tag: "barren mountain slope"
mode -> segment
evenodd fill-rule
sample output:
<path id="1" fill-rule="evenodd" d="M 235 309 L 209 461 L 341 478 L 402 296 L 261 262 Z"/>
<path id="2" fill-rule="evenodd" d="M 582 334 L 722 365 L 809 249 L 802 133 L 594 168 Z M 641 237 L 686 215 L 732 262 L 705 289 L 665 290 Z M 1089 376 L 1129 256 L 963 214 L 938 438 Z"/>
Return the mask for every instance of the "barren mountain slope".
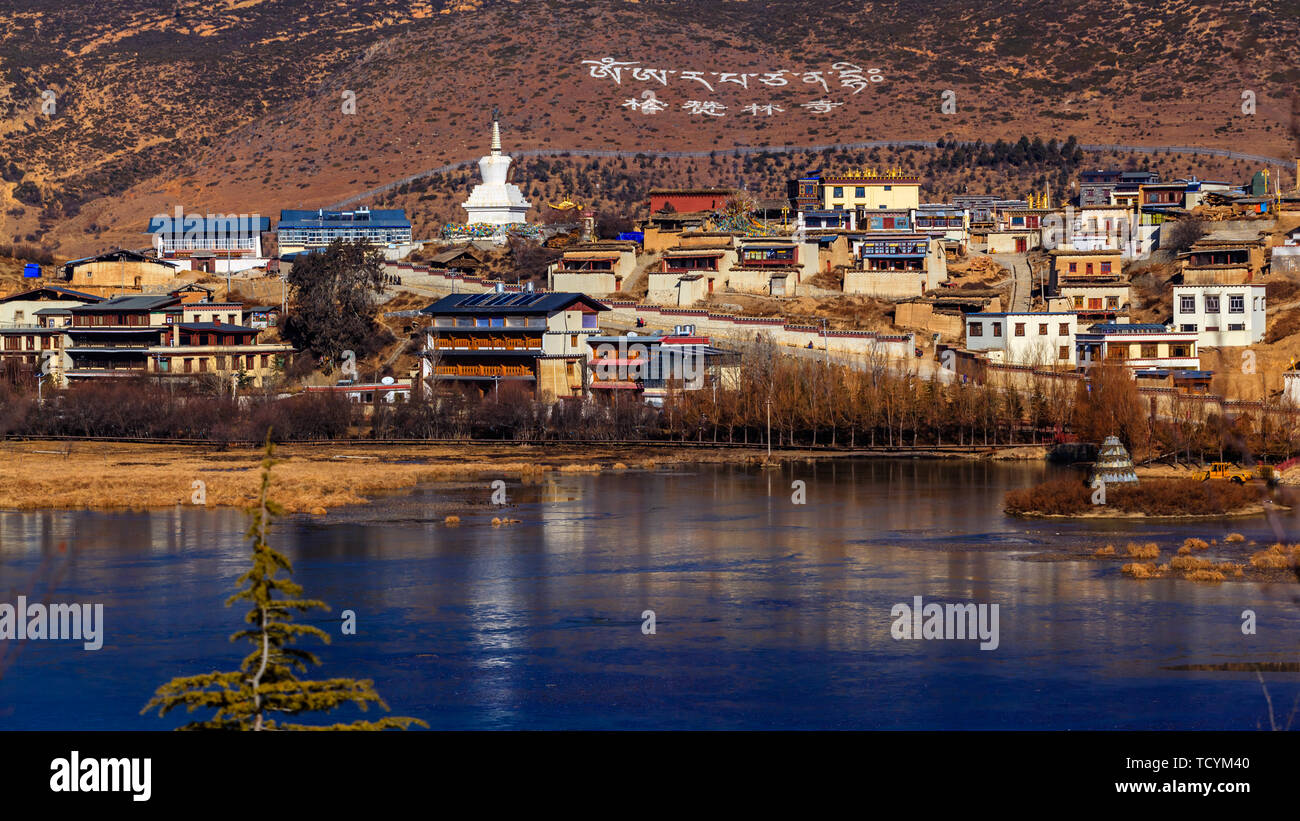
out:
<path id="1" fill-rule="evenodd" d="M 33 237 L 68 254 L 142 241 L 139 231 L 150 214 L 174 209 L 275 214 L 282 207 L 326 205 L 410 174 L 477 157 L 485 151 L 491 109 L 500 106 L 507 149 L 715 150 L 742 145 L 805 145 L 885 139 L 1078 137 L 1081 142 L 1218 146 L 1278 157 L 1293 153 L 1291 94 L 1300 73 L 1289 53 L 1300 25 L 1297 3 L 1189 0 L 1163 2 L 997 3 L 986 0 L 937 0 L 933 2 L 625 2 L 621 0 L 411 4 L 378 0 L 326 3 L 277 0 L 166 3 L 137 0 L 72 8 L 46 0 L 28 0 L 0 35 L 0 239 Z M 1244 91 L 1253 93 L 1255 114 L 1242 113 Z"/>

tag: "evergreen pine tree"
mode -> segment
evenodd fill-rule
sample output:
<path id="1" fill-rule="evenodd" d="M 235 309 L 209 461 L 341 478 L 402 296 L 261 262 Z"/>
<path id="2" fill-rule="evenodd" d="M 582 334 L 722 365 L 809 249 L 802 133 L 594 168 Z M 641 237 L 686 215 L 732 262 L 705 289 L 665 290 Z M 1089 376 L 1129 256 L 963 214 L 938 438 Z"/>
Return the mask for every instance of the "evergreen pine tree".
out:
<path id="1" fill-rule="evenodd" d="M 178 729 L 281 730 L 363 730 L 406 729 L 413 724 L 429 726 L 417 718 L 385 716 L 373 721 L 364 720 L 326 726 L 289 723 L 284 719 L 307 713 L 327 713 L 349 702 L 366 711 L 371 702 L 389 710 L 370 680 L 339 678 L 316 681 L 298 679 L 298 674 L 321 662 L 313 653 L 292 646 L 301 637 L 315 636 L 328 644 L 330 636 L 315 626 L 292 623 L 294 611 L 302 613 L 315 609 L 330 609 L 323 601 L 302 598 L 302 587 L 287 577 L 293 573 L 289 559 L 269 546 L 266 536 L 272 516 L 282 514 L 282 508 L 268 497 L 274 448 L 268 433 L 258 504 L 250 509 L 251 523 L 246 537 L 252 541 L 252 566 L 238 580 L 244 587 L 225 601 L 227 606 L 243 600 L 251 605 L 244 619 L 251 626 L 232 635 L 230 641 L 247 640 L 254 648 L 236 671 L 179 677 L 159 687 L 141 714 L 157 707 L 160 717 L 181 706 L 191 713 L 202 707 L 216 710 L 209 720 L 192 722 Z"/>

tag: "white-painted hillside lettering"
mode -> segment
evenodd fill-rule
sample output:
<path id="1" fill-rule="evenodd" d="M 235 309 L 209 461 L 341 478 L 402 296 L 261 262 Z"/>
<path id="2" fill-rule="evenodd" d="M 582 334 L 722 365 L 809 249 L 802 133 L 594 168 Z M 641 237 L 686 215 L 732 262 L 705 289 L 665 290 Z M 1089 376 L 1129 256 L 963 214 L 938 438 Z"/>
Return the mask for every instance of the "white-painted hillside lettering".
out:
<path id="1" fill-rule="evenodd" d="M 55 758 L 51 762 L 50 788 L 52 792 L 131 792 L 134 801 L 148 801 L 151 796 L 151 758 L 81 758 L 79 752 L 74 749 L 68 758 Z"/>
<path id="2" fill-rule="evenodd" d="M 999 605 L 979 603 L 923 603 L 922 596 L 915 596 L 910 606 L 906 603 L 896 603 L 890 611 L 894 621 L 891 627 L 891 636 L 896 640 L 980 640 L 980 650 L 995 650 L 999 645 Z"/>

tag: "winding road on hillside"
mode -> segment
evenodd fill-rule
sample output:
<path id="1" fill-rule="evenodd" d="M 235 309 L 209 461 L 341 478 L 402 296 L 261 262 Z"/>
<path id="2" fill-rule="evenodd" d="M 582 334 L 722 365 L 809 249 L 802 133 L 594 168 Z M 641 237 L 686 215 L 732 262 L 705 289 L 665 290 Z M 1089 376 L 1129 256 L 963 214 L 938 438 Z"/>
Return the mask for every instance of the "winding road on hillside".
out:
<path id="1" fill-rule="evenodd" d="M 639 156 L 661 158 L 706 158 L 716 156 L 741 156 L 757 154 L 806 153 L 830 150 L 857 150 L 879 148 L 937 148 L 937 142 L 925 140 L 876 140 L 872 141 L 834 143 L 803 146 L 738 146 L 733 148 L 692 151 L 665 151 L 643 150 L 633 151 L 586 149 L 529 149 L 511 152 L 513 158 L 548 156 L 621 159 L 633 159 Z M 1086 152 L 1122 151 L 1132 153 L 1180 153 L 1207 156 L 1214 156 L 1258 162 L 1282 168 L 1292 168 L 1294 160 L 1276 158 L 1225 149 L 1188 146 L 1150 146 L 1119 144 L 1079 144 L 1079 148 Z M 326 206 L 330 210 L 343 208 L 353 203 L 371 198 L 417 180 L 473 166 L 478 162 L 478 157 L 419 172 Z"/>

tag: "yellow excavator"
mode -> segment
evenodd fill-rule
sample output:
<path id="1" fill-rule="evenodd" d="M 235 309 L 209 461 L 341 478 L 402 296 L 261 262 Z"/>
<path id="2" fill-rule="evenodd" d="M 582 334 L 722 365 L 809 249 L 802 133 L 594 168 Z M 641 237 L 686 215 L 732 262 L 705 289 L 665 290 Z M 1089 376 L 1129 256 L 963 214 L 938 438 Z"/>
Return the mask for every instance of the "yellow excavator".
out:
<path id="1" fill-rule="evenodd" d="M 1215 462 L 1210 464 L 1209 468 L 1198 471 L 1193 474 L 1192 478 L 1199 481 L 1206 481 L 1212 479 L 1223 479 L 1242 484 L 1257 477 L 1252 471 L 1235 467 L 1231 464 L 1226 462 Z"/>

